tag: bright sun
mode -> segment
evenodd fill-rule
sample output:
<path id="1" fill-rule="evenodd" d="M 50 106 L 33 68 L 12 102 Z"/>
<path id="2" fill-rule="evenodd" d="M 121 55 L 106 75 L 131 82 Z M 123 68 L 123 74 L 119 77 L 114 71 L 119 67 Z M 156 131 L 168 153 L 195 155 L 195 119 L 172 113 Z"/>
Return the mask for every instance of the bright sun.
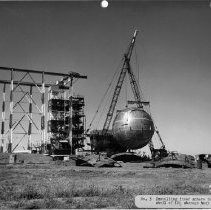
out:
<path id="1" fill-rule="evenodd" d="M 108 1 L 106 0 L 102 0 L 101 3 L 101 7 L 103 8 L 107 8 L 108 6 Z"/>

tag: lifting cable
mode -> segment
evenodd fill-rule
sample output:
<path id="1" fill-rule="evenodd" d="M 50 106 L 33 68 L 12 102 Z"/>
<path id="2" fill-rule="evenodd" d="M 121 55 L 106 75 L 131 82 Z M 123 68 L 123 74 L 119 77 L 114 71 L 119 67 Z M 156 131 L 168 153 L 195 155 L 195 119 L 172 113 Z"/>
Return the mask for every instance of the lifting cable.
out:
<path id="1" fill-rule="evenodd" d="M 142 90 L 140 86 L 140 79 L 139 72 L 140 68 L 139 70 L 140 64 L 140 62 L 139 64 L 137 53 L 136 46 L 134 47 L 135 51 L 135 61 L 138 74 L 138 79 L 137 77 L 138 81 L 137 82 L 139 90 L 140 90 L 141 97 L 144 101 L 144 95 Z"/>
<path id="2" fill-rule="evenodd" d="M 105 99 L 108 92 L 111 87 L 114 80 L 117 74 L 120 67 L 121 62 L 120 62 L 112 78 L 111 82 L 110 82 L 106 91 L 101 99 L 99 104 L 97 108 L 97 110 L 94 115 L 91 121 L 87 130 L 87 132 L 89 131 L 93 123 L 93 122 L 95 119 L 98 113 L 100 108 L 101 108 L 102 104 Z M 102 113 L 100 117 L 101 119 L 102 115 Z"/>
<path id="3" fill-rule="evenodd" d="M 140 81 L 139 69 L 140 71 L 139 66 L 139 65 L 137 53 L 136 44 L 134 48 L 135 50 L 135 59 L 137 71 L 137 74 L 138 86 Z M 140 88 L 140 87 L 139 86 L 139 88 Z"/>
<path id="4" fill-rule="evenodd" d="M 103 109 L 101 113 L 97 122 L 97 126 L 96 129 L 98 129 L 99 124 L 100 126 L 100 121 L 102 117 L 106 110 L 105 107 L 106 109 L 106 104 L 104 104 Z M 120 67 L 121 61 L 119 65 L 118 66 L 118 67 L 116 71 L 119 69 L 119 71 L 121 71 Z M 114 87 L 114 82 L 112 85 L 113 86 L 112 89 L 116 87 Z M 127 97 L 127 92 L 126 94 L 126 99 Z M 114 75 L 114 78 L 116 75 L 118 74 Z M 127 100 L 126 101 L 127 103 Z"/>
<path id="5" fill-rule="evenodd" d="M 158 137 L 158 138 L 162 145 L 162 147 L 165 147 L 165 145 L 161 137 L 158 129 L 152 116 L 150 109 L 150 105 L 149 104 L 148 112 L 150 115 L 154 125 L 155 131 Z"/>
<path id="6" fill-rule="evenodd" d="M 98 131 L 98 127 L 100 123 L 100 121 L 102 117 L 105 112 L 106 108 L 105 110 L 106 104 L 104 104 L 103 109 L 101 113 L 97 122 L 97 127 L 96 128 Z"/>
<path id="7" fill-rule="evenodd" d="M 128 92 L 127 94 L 128 86 L 127 88 L 128 84 L 127 85 L 128 81 L 128 78 L 126 73 L 125 78 L 125 94 L 126 104 L 126 108 L 128 108 Z"/>
<path id="8" fill-rule="evenodd" d="M 159 133 L 159 131 L 152 116 L 150 108 L 150 103 L 147 107 L 147 111 L 150 115 L 154 125 L 155 131 L 158 137 L 158 138 L 160 141 L 162 145 L 162 146 L 166 147 L 165 146 L 161 137 Z M 140 87 L 139 69 L 139 64 L 137 56 L 137 52 L 136 47 L 135 45 L 135 61 L 137 66 L 138 72 L 138 84 L 142 99 L 144 99 L 144 95 L 141 88 Z"/>

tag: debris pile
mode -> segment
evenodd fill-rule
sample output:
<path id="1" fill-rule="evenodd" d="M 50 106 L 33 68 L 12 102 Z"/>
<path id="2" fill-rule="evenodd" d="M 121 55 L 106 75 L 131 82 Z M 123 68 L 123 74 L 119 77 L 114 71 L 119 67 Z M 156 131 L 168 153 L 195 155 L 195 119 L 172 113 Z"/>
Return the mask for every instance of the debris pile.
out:
<path id="1" fill-rule="evenodd" d="M 167 157 L 165 157 L 159 160 L 154 162 L 154 164 L 156 168 L 161 167 L 166 167 L 183 168 L 195 168 L 195 158 L 193 156 L 179 153 L 171 152 L 170 152 Z"/>
<path id="2" fill-rule="evenodd" d="M 103 155 L 97 155 L 94 154 L 86 156 L 81 156 L 69 157 L 73 160 L 75 160 L 77 166 L 83 166 L 100 167 L 121 167 L 121 165 L 116 161 Z"/>
<path id="3" fill-rule="evenodd" d="M 134 153 L 130 153 L 127 152 L 123 153 L 118 153 L 111 156 L 112 159 L 116 161 L 129 162 L 139 162 L 148 161 L 151 159 L 148 156 L 144 155 L 141 156 Z"/>

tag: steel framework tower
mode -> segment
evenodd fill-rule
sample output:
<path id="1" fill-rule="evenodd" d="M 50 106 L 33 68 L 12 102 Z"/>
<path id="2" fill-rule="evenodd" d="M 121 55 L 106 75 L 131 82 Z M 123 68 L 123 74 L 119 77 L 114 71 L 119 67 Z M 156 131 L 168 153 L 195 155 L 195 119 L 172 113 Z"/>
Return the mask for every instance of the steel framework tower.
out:
<path id="1" fill-rule="evenodd" d="M 72 91 L 72 87 L 70 91 L 69 88 L 62 80 L 58 84 L 54 85 L 49 88 L 48 95 L 49 100 L 48 101 L 48 140 L 47 147 L 49 154 L 54 155 L 64 155 L 75 154 L 75 150 L 83 147 L 83 140 L 85 139 L 84 134 L 85 127 L 84 102 L 84 97 L 80 96 L 73 96 Z"/>
<path id="2" fill-rule="evenodd" d="M 44 152 L 45 147 L 46 143 L 46 136 L 47 132 L 46 125 L 46 107 L 47 103 L 46 90 L 48 88 L 52 85 L 52 81 L 59 77 L 64 77 L 69 79 L 78 78 L 87 78 L 86 76 L 82 76 L 76 73 L 71 73 L 67 74 L 54 72 L 50 72 L 35 70 L 23 69 L 8 67 L 0 67 L 0 71 L 2 71 L 4 76 L 8 78 L 8 80 L 0 80 L 0 84 L 3 84 L 2 95 L 2 115 L 1 128 L 0 151 L 3 152 L 7 152 L 11 153 L 19 146 L 25 142 L 25 145 L 27 145 L 27 149 L 31 150 L 33 146 L 39 148 L 39 152 Z"/>

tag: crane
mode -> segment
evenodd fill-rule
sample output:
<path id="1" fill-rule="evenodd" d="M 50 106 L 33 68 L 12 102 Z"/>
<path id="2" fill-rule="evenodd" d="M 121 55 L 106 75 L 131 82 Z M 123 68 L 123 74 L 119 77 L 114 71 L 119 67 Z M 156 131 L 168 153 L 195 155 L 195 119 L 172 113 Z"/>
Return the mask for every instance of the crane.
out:
<path id="1" fill-rule="evenodd" d="M 108 131 L 113 117 L 115 108 L 119 97 L 120 93 L 126 74 L 128 74 L 130 83 L 134 97 L 135 101 L 128 101 L 129 103 L 136 104 L 138 108 L 143 109 L 143 105 L 149 105 L 149 102 L 144 101 L 134 74 L 131 67 L 130 62 L 134 47 L 136 39 L 138 32 L 136 29 L 126 51 L 123 58 L 123 63 L 117 83 L 115 87 L 110 106 L 109 107 L 103 127 L 103 128 L 100 135 L 101 135 L 102 139 L 106 138 L 106 136 L 110 136 L 109 135 Z M 148 145 L 151 152 L 153 159 L 159 152 L 161 153 L 165 152 L 165 146 L 160 135 L 158 130 L 156 126 L 155 127 L 155 131 L 158 136 L 160 141 L 162 145 L 161 149 L 155 149 L 152 140 L 149 141 Z M 109 140 L 110 139 L 106 139 L 113 142 L 112 138 Z M 97 142 L 99 142 L 98 136 L 96 139 L 98 139 Z"/>
<path id="2" fill-rule="evenodd" d="M 135 97 L 135 98 L 138 102 L 138 107 L 141 107 L 142 109 L 143 105 L 141 103 L 141 98 L 137 83 L 136 84 L 135 78 L 130 67 L 130 61 L 135 43 L 138 32 L 138 30 L 135 30 L 133 37 L 124 55 L 124 60 L 120 75 L 118 79 L 117 85 L 116 85 L 112 99 L 106 118 L 105 122 L 103 126 L 102 134 L 104 135 L 107 133 L 111 123 L 114 112 L 118 99 L 122 87 L 123 81 L 124 83 L 125 76 L 128 71 L 129 74 L 130 82 L 132 86 L 133 93 Z"/>

